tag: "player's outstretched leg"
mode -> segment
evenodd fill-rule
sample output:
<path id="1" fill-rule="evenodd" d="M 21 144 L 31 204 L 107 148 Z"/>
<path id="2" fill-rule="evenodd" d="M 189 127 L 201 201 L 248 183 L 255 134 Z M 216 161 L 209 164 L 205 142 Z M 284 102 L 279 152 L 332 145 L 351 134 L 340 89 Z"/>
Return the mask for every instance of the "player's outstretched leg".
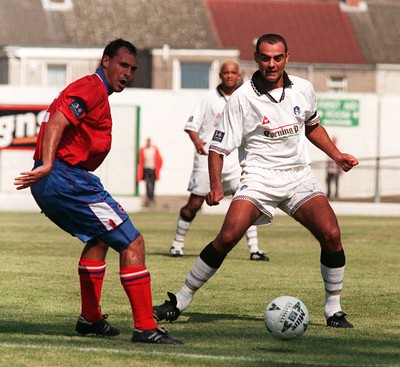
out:
<path id="1" fill-rule="evenodd" d="M 163 305 L 153 306 L 153 316 L 156 321 L 160 321 L 165 320 L 171 322 L 176 320 L 180 316 L 181 312 L 189 306 L 196 291 L 199 289 L 214 275 L 221 265 L 226 256 L 225 254 L 222 254 L 215 249 L 212 242 L 204 248 L 197 259 L 194 265 L 186 277 L 185 283 L 176 295 L 172 293 L 168 292 L 169 300 L 166 300 Z"/>

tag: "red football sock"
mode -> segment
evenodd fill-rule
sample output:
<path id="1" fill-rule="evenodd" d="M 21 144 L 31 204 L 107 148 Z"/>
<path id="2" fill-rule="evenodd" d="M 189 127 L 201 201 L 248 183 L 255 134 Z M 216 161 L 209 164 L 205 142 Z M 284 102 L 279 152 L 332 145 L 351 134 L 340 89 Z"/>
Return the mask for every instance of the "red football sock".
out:
<path id="1" fill-rule="evenodd" d="M 101 262 L 87 259 L 85 258 L 81 258 L 79 264 L 78 271 L 80 280 L 81 296 L 81 316 L 85 318 L 86 321 L 93 322 L 99 322 L 103 317 L 100 308 L 100 301 L 104 276 L 106 268 L 106 263 L 102 261 Z"/>
<path id="2" fill-rule="evenodd" d="M 134 327 L 139 330 L 148 330 L 158 327 L 153 318 L 151 289 L 150 284 L 150 275 L 145 266 L 137 266 L 133 267 L 124 268 L 120 270 L 120 276 L 121 282 L 128 297 L 130 302 L 133 314 Z"/>

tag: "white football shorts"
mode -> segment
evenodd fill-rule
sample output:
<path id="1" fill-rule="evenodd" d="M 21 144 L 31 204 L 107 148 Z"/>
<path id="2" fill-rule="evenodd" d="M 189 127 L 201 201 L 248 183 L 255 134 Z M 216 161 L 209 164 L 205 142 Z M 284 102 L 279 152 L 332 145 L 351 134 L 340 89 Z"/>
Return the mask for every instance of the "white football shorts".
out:
<path id="1" fill-rule="evenodd" d="M 263 225 L 271 223 L 275 214 L 276 208 L 279 208 L 292 217 L 297 209 L 303 204 L 312 198 L 321 195 L 325 195 L 321 187 L 317 181 L 310 167 L 307 166 L 293 169 L 281 170 L 273 170 L 250 168 L 245 168 L 241 178 L 239 188 L 235 194 L 233 200 L 245 200 L 250 201 L 264 214 L 254 223 L 257 225 Z"/>

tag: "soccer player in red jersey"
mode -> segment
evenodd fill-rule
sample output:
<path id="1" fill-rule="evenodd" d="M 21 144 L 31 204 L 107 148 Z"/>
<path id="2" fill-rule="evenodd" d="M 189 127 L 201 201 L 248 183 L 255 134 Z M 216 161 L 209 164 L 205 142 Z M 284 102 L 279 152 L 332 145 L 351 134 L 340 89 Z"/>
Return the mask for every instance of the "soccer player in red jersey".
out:
<path id="1" fill-rule="evenodd" d="M 76 325 L 76 330 L 80 335 L 93 334 L 108 336 L 119 335 L 119 330 L 106 321 L 106 316 L 100 311 L 100 299 L 106 267 L 106 255 L 109 247 L 118 252 L 120 257 L 120 281 L 129 299 L 132 309 L 134 324 L 132 342 L 175 344 L 183 344 L 179 340 L 172 338 L 166 330 L 158 327 L 153 319 L 150 274 L 145 265 L 145 247 L 143 238 L 121 206 L 104 189 L 98 177 L 91 173 L 104 161 L 111 147 L 112 122 L 108 96 L 114 92 L 121 92 L 133 77 L 137 68 L 137 48 L 129 42 L 122 39 L 116 39 L 108 44 L 104 50 L 100 65 L 95 74 L 86 76 L 68 85 L 53 102 L 45 115 L 38 137 L 33 171 L 23 172 L 14 180 L 18 191 L 29 187 L 38 205 L 46 216 L 61 228 L 85 243 L 79 263 L 78 269 L 81 292 L 81 312 Z"/>

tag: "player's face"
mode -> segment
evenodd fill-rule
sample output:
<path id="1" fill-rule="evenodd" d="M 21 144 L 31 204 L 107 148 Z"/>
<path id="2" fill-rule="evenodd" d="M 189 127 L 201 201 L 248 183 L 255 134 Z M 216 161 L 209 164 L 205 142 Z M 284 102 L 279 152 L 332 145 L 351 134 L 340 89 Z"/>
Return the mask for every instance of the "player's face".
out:
<path id="1" fill-rule="evenodd" d="M 283 74 L 286 64 L 288 60 L 289 54 L 285 52 L 285 47 L 283 43 L 279 42 L 272 45 L 266 42 L 260 43 L 259 52 L 254 52 L 254 58 L 258 65 L 260 71 L 264 79 L 271 88 L 278 88 L 283 86 Z"/>
<path id="2" fill-rule="evenodd" d="M 240 76 L 238 64 L 234 63 L 224 63 L 222 67 L 221 71 L 219 75 L 220 76 L 222 85 L 231 88 L 235 87 L 238 82 L 240 78 Z"/>
<path id="3" fill-rule="evenodd" d="M 132 54 L 124 47 L 121 47 L 113 58 L 109 58 L 108 56 L 104 56 L 102 65 L 108 83 L 110 88 L 115 92 L 121 92 L 133 77 L 135 72 L 137 68 L 137 61 L 136 57 Z"/>

